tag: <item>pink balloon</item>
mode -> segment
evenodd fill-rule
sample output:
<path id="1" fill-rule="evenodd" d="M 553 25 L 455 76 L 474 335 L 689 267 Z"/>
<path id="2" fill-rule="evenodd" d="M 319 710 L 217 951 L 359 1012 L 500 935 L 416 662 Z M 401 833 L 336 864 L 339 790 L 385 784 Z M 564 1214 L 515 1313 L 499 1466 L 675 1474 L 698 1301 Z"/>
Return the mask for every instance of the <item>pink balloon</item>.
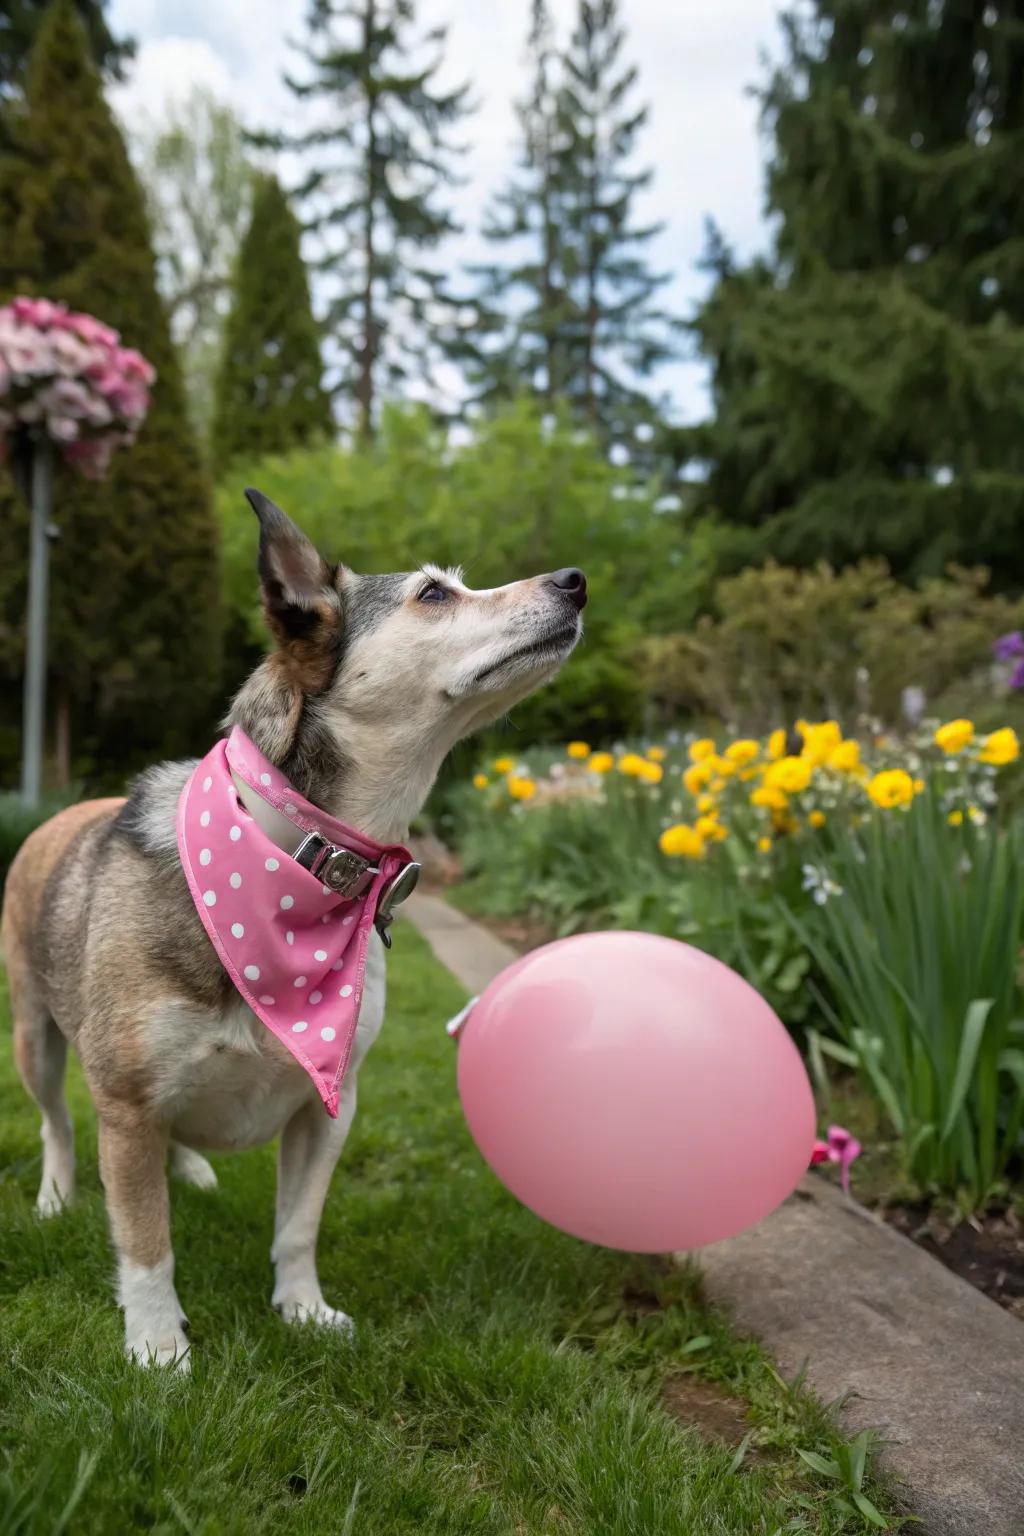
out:
<path id="1" fill-rule="evenodd" d="M 762 1219 L 790 1194 L 809 1165 L 815 1134 L 815 1110 L 809 1081 L 794 1043 L 764 999 L 739 975 L 698 949 L 661 936 L 613 931 L 565 938 L 524 956 L 495 978 L 474 1007 L 459 1034 L 458 1087 L 469 1128 L 485 1160 L 515 1196 L 544 1220 L 578 1237 L 619 1250 L 658 1252 L 692 1249 L 728 1236 Z"/>

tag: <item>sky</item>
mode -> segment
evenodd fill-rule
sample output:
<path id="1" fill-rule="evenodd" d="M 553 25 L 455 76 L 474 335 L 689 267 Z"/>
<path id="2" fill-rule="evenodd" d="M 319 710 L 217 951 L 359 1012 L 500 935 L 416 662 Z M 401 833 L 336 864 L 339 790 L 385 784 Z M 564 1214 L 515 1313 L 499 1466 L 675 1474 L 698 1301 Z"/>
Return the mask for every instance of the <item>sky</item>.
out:
<path id="1" fill-rule="evenodd" d="M 712 215 L 742 258 L 764 248 L 768 237 L 763 215 L 763 157 L 755 104 L 747 88 L 765 77 L 764 57 L 778 53 L 777 0 L 622 0 L 621 10 L 628 36 L 625 57 L 639 66 L 638 99 L 649 102 L 651 117 L 636 162 L 656 169 L 653 185 L 636 210 L 641 221 L 664 221 L 665 229 L 648 247 L 653 266 L 673 276 L 663 293 L 664 305 L 686 318 L 707 286 L 698 268 L 706 217 Z M 114 31 L 135 37 L 139 48 L 129 80 L 112 93 L 114 105 L 130 130 L 160 115 L 166 102 L 184 96 L 196 83 L 209 87 L 236 109 L 248 126 L 273 126 L 298 119 L 281 73 L 295 58 L 287 40 L 302 38 L 306 0 L 111 0 L 108 13 Z M 477 232 L 490 193 L 503 183 L 514 164 L 516 143 L 514 101 L 525 87 L 524 51 L 530 0 L 420 0 L 416 14 L 424 27 L 447 23 L 449 34 L 442 84 L 470 83 L 479 108 L 463 133 L 469 147 L 461 168 L 467 180 L 452 200 L 466 231 L 443 250 L 449 270 L 480 258 L 486 249 Z M 708 413 L 705 369 L 692 358 L 665 367 L 655 384 L 670 395 L 674 419 L 694 422 Z M 568 36 L 575 10 L 575 0 L 550 0 L 560 40 Z"/>

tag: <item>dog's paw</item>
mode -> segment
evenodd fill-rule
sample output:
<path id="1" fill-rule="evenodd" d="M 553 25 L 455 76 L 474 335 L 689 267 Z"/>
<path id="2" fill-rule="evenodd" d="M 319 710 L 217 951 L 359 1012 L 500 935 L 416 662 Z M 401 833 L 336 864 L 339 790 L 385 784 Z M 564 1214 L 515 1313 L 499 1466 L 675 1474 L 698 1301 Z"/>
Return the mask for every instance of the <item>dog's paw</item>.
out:
<path id="1" fill-rule="evenodd" d="M 170 1366 L 183 1373 L 189 1373 L 191 1368 L 190 1345 L 186 1335 L 178 1328 L 152 1336 L 144 1334 L 126 1338 L 125 1347 L 126 1354 L 138 1364 L 145 1366 Z"/>
<path id="2" fill-rule="evenodd" d="M 36 1212 L 42 1219 L 49 1219 L 63 1212 L 69 1202 L 70 1196 L 63 1195 L 52 1185 L 40 1188 L 35 1205 Z"/>
<path id="3" fill-rule="evenodd" d="M 196 1188 L 207 1190 L 215 1188 L 218 1182 L 216 1173 L 207 1159 L 194 1149 L 172 1142 L 170 1157 L 170 1171 L 172 1176 Z"/>
<path id="4" fill-rule="evenodd" d="M 316 1326 L 326 1327 L 349 1334 L 354 1333 L 355 1325 L 351 1317 L 339 1309 L 332 1308 L 321 1298 L 306 1300 L 291 1298 L 273 1303 L 286 1323 L 303 1324 L 310 1323 Z"/>

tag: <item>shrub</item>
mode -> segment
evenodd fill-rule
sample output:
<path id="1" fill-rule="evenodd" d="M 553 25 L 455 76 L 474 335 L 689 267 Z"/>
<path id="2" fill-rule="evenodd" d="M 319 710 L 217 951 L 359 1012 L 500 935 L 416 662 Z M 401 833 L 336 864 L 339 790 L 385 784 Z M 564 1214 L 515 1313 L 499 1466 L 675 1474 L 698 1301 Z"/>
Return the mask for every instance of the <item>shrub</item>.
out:
<path id="1" fill-rule="evenodd" d="M 16 793 L 0 793 L 0 886 L 6 877 L 7 872 L 19 848 L 32 831 L 62 808 L 69 800 L 51 799 L 38 806 L 30 807 Z"/>
<path id="2" fill-rule="evenodd" d="M 653 638 L 641 647 L 643 682 L 665 716 L 687 713 L 715 718 L 746 729 L 765 730 L 779 718 L 830 716 L 849 718 L 858 711 L 870 712 L 891 725 L 900 720 L 902 695 L 908 683 L 919 689 L 932 702 L 966 681 L 976 695 L 979 669 L 990 666 L 992 642 L 1004 631 L 1021 627 L 1024 602 L 987 594 L 987 572 L 954 569 L 944 578 L 924 581 L 916 588 L 902 587 L 892 578 L 884 561 L 866 560 L 837 573 L 825 564 L 807 572 L 769 564 L 723 580 L 715 592 L 716 617 L 705 616 L 692 631 Z"/>

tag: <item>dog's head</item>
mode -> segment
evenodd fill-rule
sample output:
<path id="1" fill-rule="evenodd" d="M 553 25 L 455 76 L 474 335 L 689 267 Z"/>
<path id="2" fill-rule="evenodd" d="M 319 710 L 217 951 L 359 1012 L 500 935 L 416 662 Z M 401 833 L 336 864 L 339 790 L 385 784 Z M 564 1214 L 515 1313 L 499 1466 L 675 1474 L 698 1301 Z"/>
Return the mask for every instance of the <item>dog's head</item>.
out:
<path id="1" fill-rule="evenodd" d="M 343 564 L 329 564 L 285 513 L 257 490 L 245 492 L 260 521 L 259 569 L 264 611 L 276 647 L 238 695 L 232 714 L 265 753 L 310 791 L 323 791 L 322 777 L 332 773 L 331 758 L 369 766 L 397 753 L 432 760 L 431 777 L 455 740 L 490 722 L 555 675 L 580 638 L 587 594 L 584 574 L 573 567 L 477 592 L 464 585 L 458 572 L 430 567 L 392 575 L 359 575 Z"/>

